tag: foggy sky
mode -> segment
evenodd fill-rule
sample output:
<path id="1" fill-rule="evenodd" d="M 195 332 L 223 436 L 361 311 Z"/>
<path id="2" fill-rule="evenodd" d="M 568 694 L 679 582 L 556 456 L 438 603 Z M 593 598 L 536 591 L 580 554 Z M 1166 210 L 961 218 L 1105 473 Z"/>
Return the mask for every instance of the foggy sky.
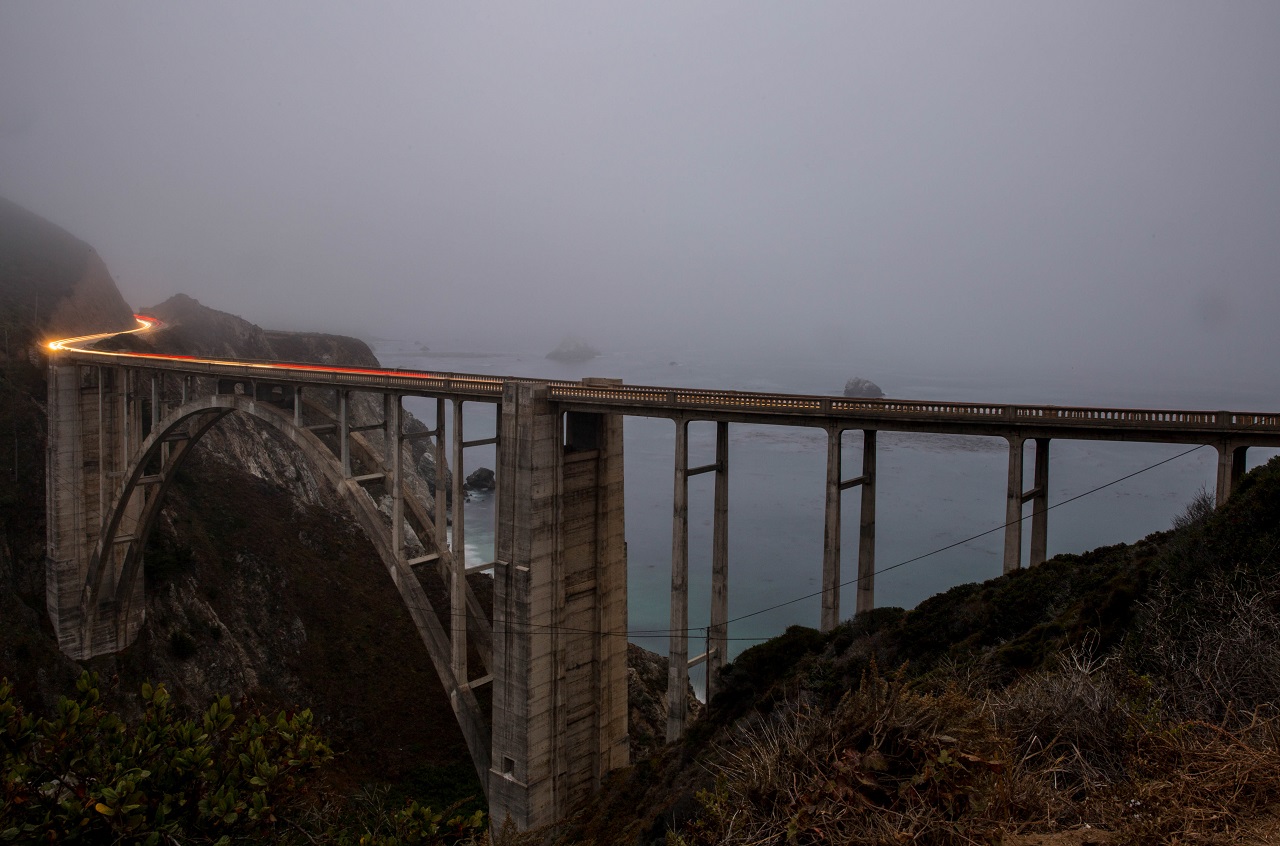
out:
<path id="1" fill-rule="evenodd" d="M 1127 385 L 1162 379 L 1205 384 L 1226 374 L 1276 386 L 1280 302 L 1280 3 L 1082 2 L 1060 3 L 527 3 L 515 4 L 55 3 L 0 1 L 0 193 L 61 225 L 98 248 L 131 304 L 144 307 L 179 291 L 263 325 L 423 340 L 438 348 L 469 344 L 547 350 L 568 331 L 610 350 L 665 344 L 848 359 L 852 375 L 887 367 L 1081 375 Z"/>

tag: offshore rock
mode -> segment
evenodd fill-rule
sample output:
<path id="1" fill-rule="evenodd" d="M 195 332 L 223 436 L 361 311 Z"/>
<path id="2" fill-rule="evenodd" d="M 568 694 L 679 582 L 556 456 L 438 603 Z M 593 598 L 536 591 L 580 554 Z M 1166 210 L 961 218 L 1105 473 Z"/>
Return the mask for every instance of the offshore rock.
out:
<path id="1" fill-rule="evenodd" d="M 847 397 L 866 398 L 882 398 L 886 395 L 879 386 L 867 379 L 859 377 L 855 377 L 848 380 L 844 388 L 843 395 Z"/>
<path id="2" fill-rule="evenodd" d="M 600 352 L 579 338 L 566 337 L 554 350 L 547 354 L 546 358 L 557 361 L 568 363 L 581 363 L 592 359 L 598 356 Z"/>
<path id="3" fill-rule="evenodd" d="M 489 468 L 481 467 L 467 476 L 465 482 L 466 489 L 470 491 L 491 491 L 495 489 L 496 478 L 493 470 Z"/>

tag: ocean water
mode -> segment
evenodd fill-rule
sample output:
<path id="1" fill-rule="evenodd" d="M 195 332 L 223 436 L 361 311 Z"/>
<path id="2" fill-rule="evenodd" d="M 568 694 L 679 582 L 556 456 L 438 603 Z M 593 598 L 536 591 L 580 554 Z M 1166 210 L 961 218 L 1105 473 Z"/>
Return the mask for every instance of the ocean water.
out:
<path id="1" fill-rule="evenodd" d="M 711 356 L 673 361 L 661 352 L 602 356 L 583 365 L 561 365 L 534 353 L 424 352 L 412 343 L 383 340 L 371 344 L 383 365 L 413 369 L 567 379 L 606 375 L 633 384 L 839 394 L 847 377 L 869 375 L 894 398 L 1269 411 L 1277 403 L 1246 385 L 1194 391 L 1181 386 L 1106 391 L 1087 384 L 974 377 L 941 377 L 910 373 L 853 374 L 824 361 L 773 359 L 757 362 Z M 910 607 L 929 596 L 959 584 L 993 578 L 1001 574 L 1008 443 L 1001 438 L 879 433 L 876 565 L 876 605 Z M 732 655 L 797 623 L 816 627 L 819 620 L 825 476 L 825 433 L 815 428 L 730 425 L 729 494 L 730 639 Z M 1171 458 L 1168 462 L 1050 511 L 1047 552 L 1051 555 L 1133 540 L 1166 528 L 1203 486 L 1213 491 L 1216 451 L 1182 445 L 1056 440 L 1050 446 L 1049 502 L 1051 506 Z M 668 420 L 628 417 L 624 424 L 630 640 L 662 653 L 668 648 L 664 631 L 668 628 L 675 426 Z M 690 626 L 703 629 L 709 621 L 713 473 L 690 478 Z M 492 560 L 494 508 L 489 496 L 474 496 L 466 505 L 466 556 L 469 563 Z M 843 579 L 855 577 L 860 497 L 856 488 L 843 497 Z M 714 461 L 714 423 L 690 424 L 690 467 Z M 467 440 L 492 436 L 496 424 L 492 405 L 467 404 L 463 416 Z M 842 442 L 845 477 L 856 475 L 861 464 L 861 434 L 851 430 Z M 467 449 L 463 472 L 496 465 L 492 446 Z M 435 401 L 406 399 L 406 408 L 428 423 L 434 420 Z M 1249 467 L 1266 462 L 1277 450 L 1251 449 Z M 840 605 L 846 617 L 853 612 L 853 585 L 843 590 Z M 1023 529 L 1024 563 L 1029 553 L 1029 520 Z M 1031 487 L 1031 449 L 1026 456 L 1027 487 Z M 696 630 L 689 651 L 701 652 Z"/>

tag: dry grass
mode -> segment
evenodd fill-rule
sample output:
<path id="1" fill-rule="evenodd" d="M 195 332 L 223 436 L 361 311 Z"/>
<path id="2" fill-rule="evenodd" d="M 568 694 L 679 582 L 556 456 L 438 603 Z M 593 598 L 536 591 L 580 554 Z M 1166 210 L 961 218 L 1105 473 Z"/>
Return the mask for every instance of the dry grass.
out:
<path id="1" fill-rule="evenodd" d="M 955 844 L 989 843 L 1000 831 L 999 820 L 1008 817 L 1006 774 L 1007 746 L 997 735 L 985 705 L 952 688 L 937 695 L 916 693 L 901 677 L 887 678 L 872 672 L 832 710 L 793 705 L 742 729 L 720 746 L 713 769 L 718 786 L 701 797 L 707 813 L 673 842 L 684 844 L 886 844 L 890 843 Z"/>

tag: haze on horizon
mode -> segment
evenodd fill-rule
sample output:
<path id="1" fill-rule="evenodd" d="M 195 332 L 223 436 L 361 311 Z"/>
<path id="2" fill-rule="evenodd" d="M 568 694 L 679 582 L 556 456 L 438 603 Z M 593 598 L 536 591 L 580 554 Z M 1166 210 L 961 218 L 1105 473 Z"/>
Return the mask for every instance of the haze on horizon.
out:
<path id="1" fill-rule="evenodd" d="M 895 3 L 383 4 L 81 4 L 12 0 L 0 6 L 0 192 L 97 247 L 129 302 L 140 308 L 181 292 L 265 326 L 543 351 L 571 332 L 606 350 L 663 345 L 846 360 L 853 376 L 889 366 L 941 373 L 984 371 L 1095 379 L 1114 386 L 1178 382 L 1184 389 L 1225 379 L 1275 386 L 1280 267 L 1280 5 L 1272 2 Z"/>

